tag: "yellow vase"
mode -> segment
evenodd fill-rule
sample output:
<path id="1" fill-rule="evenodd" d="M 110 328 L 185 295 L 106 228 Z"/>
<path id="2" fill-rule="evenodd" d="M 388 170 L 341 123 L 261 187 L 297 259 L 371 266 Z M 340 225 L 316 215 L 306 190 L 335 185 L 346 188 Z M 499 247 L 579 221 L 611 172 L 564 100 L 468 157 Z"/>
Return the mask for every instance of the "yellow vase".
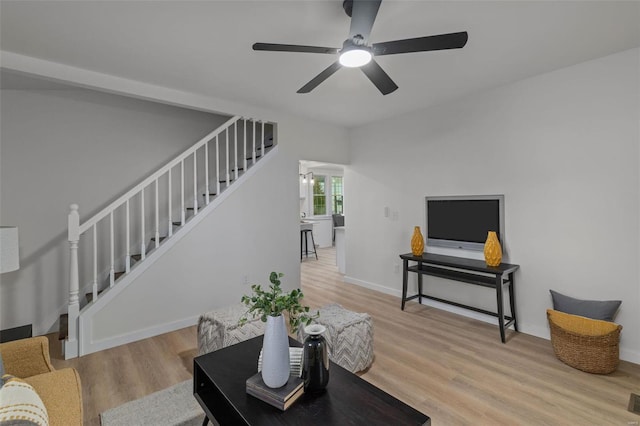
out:
<path id="1" fill-rule="evenodd" d="M 422 256 L 424 248 L 424 240 L 420 230 L 420 226 L 415 226 L 413 235 L 411 239 L 411 246 L 412 252 L 414 256 Z"/>
<path id="2" fill-rule="evenodd" d="M 495 231 L 489 231 L 487 239 L 484 246 L 484 255 L 487 266 L 499 266 L 501 262 L 502 258 L 502 249 L 500 243 L 498 239 Z"/>

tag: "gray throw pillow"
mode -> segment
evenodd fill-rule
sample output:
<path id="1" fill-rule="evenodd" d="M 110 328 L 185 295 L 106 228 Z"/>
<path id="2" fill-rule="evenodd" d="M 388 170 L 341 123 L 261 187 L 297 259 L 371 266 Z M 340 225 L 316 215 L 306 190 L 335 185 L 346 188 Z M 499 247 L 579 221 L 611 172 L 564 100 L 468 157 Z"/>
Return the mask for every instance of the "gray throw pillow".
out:
<path id="1" fill-rule="evenodd" d="M 559 311 L 567 313 L 586 317 L 599 320 L 612 321 L 618 309 L 622 302 L 618 300 L 602 301 L 576 299 L 550 290 L 553 302 L 553 309 Z"/>

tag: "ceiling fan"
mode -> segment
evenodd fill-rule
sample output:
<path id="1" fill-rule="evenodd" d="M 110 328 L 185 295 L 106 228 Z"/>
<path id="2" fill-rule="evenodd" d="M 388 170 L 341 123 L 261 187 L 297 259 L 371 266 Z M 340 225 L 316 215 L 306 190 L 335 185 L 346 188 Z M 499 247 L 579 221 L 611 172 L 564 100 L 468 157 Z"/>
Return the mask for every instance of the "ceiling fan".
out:
<path id="1" fill-rule="evenodd" d="M 349 37 L 345 40 L 341 49 L 336 48 L 300 45 L 265 43 L 257 43 L 253 44 L 253 50 L 331 54 L 339 54 L 339 59 L 328 67 L 297 91 L 297 93 L 308 93 L 342 67 L 360 68 L 382 94 L 386 95 L 395 91 L 398 87 L 374 59 L 377 56 L 426 51 L 453 49 L 464 47 L 468 39 L 467 31 L 369 44 L 369 37 L 382 0 L 343 0 L 343 9 L 351 19 Z"/>

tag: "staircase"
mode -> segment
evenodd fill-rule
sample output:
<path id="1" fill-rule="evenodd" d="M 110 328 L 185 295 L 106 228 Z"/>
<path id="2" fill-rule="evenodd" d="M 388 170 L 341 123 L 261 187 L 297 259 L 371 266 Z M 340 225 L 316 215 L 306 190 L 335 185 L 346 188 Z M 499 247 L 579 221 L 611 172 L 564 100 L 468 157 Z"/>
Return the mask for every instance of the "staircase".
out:
<path id="1" fill-rule="evenodd" d="M 70 272 L 68 312 L 60 317 L 60 338 L 63 342 L 63 353 L 66 360 L 101 349 L 85 340 L 88 333 L 83 327 L 98 305 L 107 303 L 120 291 L 131 283 L 205 216 L 214 210 L 233 190 L 254 173 L 260 160 L 267 157 L 269 152 L 276 149 L 276 123 L 235 116 L 128 191 L 97 214 L 81 223 L 78 204 L 71 204 L 68 219 L 68 238 L 70 246 Z"/>

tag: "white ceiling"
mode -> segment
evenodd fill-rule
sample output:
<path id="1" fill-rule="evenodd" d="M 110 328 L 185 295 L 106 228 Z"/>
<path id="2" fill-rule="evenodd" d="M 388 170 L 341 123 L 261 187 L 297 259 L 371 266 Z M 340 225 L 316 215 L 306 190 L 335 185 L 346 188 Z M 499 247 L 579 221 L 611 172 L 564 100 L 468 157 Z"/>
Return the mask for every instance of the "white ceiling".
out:
<path id="1" fill-rule="evenodd" d="M 335 60 L 331 55 L 253 51 L 250 46 L 256 41 L 339 47 L 348 35 L 349 19 L 341 8 L 342 0 L 306 1 L 54 1 L 0 0 L 0 46 L 3 50 L 153 84 L 242 103 L 281 110 L 349 127 L 355 126 L 455 99 L 465 95 L 631 48 L 640 46 L 640 2 L 588 1 L 383 1 L 370 38 L 373 43 L 449 32 L 468 31 L 470 40 L 463 49 L 384 56 L 376 59 L 400 87 L 396 92 L 383 97 L 359 69 L 342 69 L 309 94 L 295 94 L 297 90 Z"/>

